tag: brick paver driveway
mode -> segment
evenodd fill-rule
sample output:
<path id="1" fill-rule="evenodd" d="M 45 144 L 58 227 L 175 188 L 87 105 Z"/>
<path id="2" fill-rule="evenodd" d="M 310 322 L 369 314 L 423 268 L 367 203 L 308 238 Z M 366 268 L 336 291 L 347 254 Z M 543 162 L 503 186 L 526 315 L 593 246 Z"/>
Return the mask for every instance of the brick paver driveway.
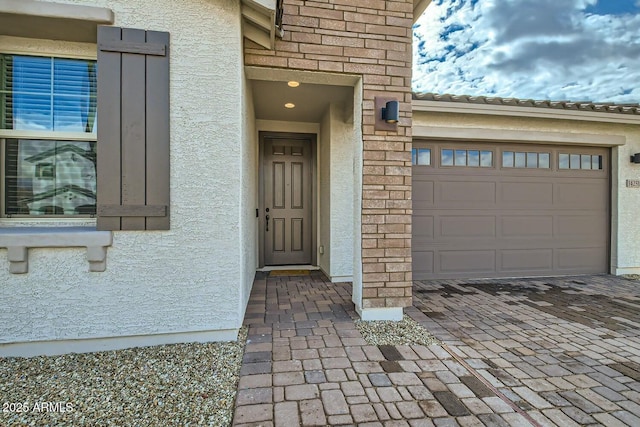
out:
<path id="1" fill-rule="evenodd" d="M 439 345 L 381 346 L 367 344 L 354 325 L 355 313 L 351 297 L 351 284 L 331 284 L 319 271 L 303 277 L 257 277 L 245 319 L 249 330 L 236 403 L 234 426 L 356 425 L 363 426 L 640 426 L 640 282 L 605 275 L 521 280 L 414 282 L 414 306 L 405 311 L 443 342 Z"/>
<path id="2" fill-rule="evenodd" d="M 452 375 L 446 370 L 434 371 L 433 382 L 444 391 L 451 393 L 485 424 L 512 423 L 492 402 L 505 402 L 529 419 L 529 423 L 568 425 L 640 426 L 640 282 L 604 275 L 520 280 L 469 280 L 416 282 L 414 289 L 415 301 L 411 315 L 443 342 L 444 346 L 468 371 L 462 375 Z M 483 391 L 473 389 L 483 381 L 490 386 Z"/>

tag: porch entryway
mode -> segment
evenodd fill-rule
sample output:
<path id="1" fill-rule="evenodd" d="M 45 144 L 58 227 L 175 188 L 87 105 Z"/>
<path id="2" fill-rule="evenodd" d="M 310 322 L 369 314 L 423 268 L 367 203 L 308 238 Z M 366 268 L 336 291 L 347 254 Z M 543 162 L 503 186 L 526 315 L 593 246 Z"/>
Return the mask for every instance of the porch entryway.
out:
<path id="1" fill-rule="evenodd" d="M 255 205 L 247 198 L 247 205 L 255 215 L 255 230 L 251 244 L 258 259 L 257 270 L 288 269 L 319 269 L 333 282 L 353 282 L 355 273 L 362 271 L 360 256 L 362 170 L 362 91 L 360 79 L 354 76 L 253 67 L 245 67 L 250 105 L 247 111 L 248 122 L 254 123 L 247 130 L 247 137 L 253 136 L 253 149 L 250 154 L 252 164 L 246 184 L 248 193 L 255 197 Z M 354 298 L 360 300 L 360 290 L 354 289 Z"/>
<path id="2" fill-rule="evenodd" d="M 314 185 L 313 160 L 315 156 L 315 135 L 286 133 L 260 133 L 261 171 L 261 203 L 260 210 L 263 214 L 260 231 L 263 243 L 262 252 L 265 266 L 284 265 L 310 265 L 315 258 L 314 207 Z"/>

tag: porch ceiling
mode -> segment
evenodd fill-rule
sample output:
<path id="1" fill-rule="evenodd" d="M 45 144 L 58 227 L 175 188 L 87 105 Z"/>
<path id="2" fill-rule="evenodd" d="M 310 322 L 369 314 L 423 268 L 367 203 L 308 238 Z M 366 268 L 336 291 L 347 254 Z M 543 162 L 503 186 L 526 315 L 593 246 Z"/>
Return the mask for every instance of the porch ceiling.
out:
<path id="1" fill-rule="evenodd" d="M 353 95 L 353 88 L 348 86 L 341 86 L 306 83 L 302 82 L 297 88 L 289 87 L 286 81 L 252 80 L 252 86 L 256 119 L 284 121 L 307 122 L 319 122 L 328 107 L 331 103 L 345 105 L 349 105 Z M 293 103 L 295 108 L 285 108 L 286 103 Z"/>

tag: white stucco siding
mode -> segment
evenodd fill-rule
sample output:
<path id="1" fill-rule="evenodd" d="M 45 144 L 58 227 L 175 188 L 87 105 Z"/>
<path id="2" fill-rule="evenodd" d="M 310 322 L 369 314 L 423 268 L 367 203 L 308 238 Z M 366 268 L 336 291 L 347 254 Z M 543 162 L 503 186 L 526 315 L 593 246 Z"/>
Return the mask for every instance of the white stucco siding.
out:
<path id="1" fill-rule="evenodd" d="M 478 129 L 482 130 L 483 138 L 492 136 L 497 141 L 504 139 L 506 134 L 517 139 L 519 133 L 531 143 L 550 143 L 611 146 L 612 169 L 611 178 L 611 249 L 610 272 L 614 274 L 640 273 L 640 229 L 637 214 L 640 210 L 640 188 L 626 188 L 626 180 L 640 179 L 640 166 L 630 163 L 630 155 L 640 152 L 640 118 L 610 113 L 599 120 L 589 121 L 584 119 L 589 117 L 589 113 L 584 113 L 581 120 L 544 118 L 512 117 L 494 115 L 430 112 L 413 110 L 413 128 L 414 140 L 431 137 L 435 134 L 452 135 L 465 139 L 472 140 L 479 135 Z M 624 117 L 630 121 L 637 121 L 637 124 L 629 123 L 611 123 L 603 121 L 608 117 L 613 121 L 618 117 Z M 455 129 L 455 132 L 447 132 L 447 129 Z"/>
<path id="2" fill-rule="evenodd" d="M 319 234 L 318 245 L 323 249 L 318 251 L 318 263 L 323 272 L 330 278 L 331 274 L 332 242 L 331 239 L 332 232 L 331 221 L 331 170 L 332 166 L 331 155 L 331 108 L 329 107 L 325 112 L 320 123 L 319 156 L 319 172 L 318 176 L 319 202 Z"/>
<path id="3" fill-rule="evenodd" d="M 354 88 L 354 143 L 352 147 L 352 172 L 354 179 L 353 185 L 354 187 L 352 203 L 355 214 L 353 216 L 351 221 L 354 232 L 353 255 L 352 259 L 353 263 L 353 277 L 352 300 L 355 304 L 356 310 L 362 310 L 362 219 L 361 215 L 362 203 L 362 174 L 363 162 L 362 119 L 363 85 L 362 79 L 358 81 Z"/>
<path id="4" fill-rule="evenodd" d="M 640 165 L 630 163 L 630 156 L 640 151 L 640 126 L 626 126 L 625 131 L 627 142 L 624 146 L 618 147 L 612 151 L 613 163 L 613 204 L 617 211 L 612 220 L 612 238 L 616 244 L 612 246 L 612 273 L 617 274 L 640 274 L 640 221 L 638 217 L 640 210 L 640 187 L 626 187 L 626 180 L 640 180 Z"/>
<path id="5" fill-rule="evenodd" d="M 237 242 L 253 237 L 248 213 L 241 211 L 241 193 L 246 198 L 244 207 L 248 207 L 251 189 L 242 187 L 244 167 L 243 160 L 250 156 L 247 141 L 243 144 L 242 43 L 239 2 L 231 0 L 183 0 L 178 7 L 173 0 L 56 0 L 60 2 L 106 7 L 115 12 L 115 25 L 171 32 L 171 230 L 164 232 L 115 232 L 113 246 L 108 249 L 107 268 L 103 273 L 88 273 L 85 249 L 30 249 L 28 274 L 9 274 L 7 251 L 0 248 L 0 343 L 46 340 L 59 340 L 205 331 L 235 330 L 242 324 L 242 294 L 247 293 L 248 269 L 255 262 L 248 259 L 251 251 Z M 32 226 L 36 222 L 9 223 L 5 220 L 3 226 Z"/>
<path id="6" fill-rule="evenodd" d="M 241 231 L 240 241 L 243 261 L 241 274 L 242 294 L 239 304 L 239 312 L 244 315 L 251 291 L 256 269 L 258 265 L 259 250 L 257 242 L 259 241 L 258 230 L 258 219 L 254 213 L 258 205 L 258 146 L 255 127 L 255 115 L 251 85 L 243 76 L 243 103 L 244 107 L 243 116 L 242 157 L 240 168 L 240 173 L 242 177 L 242 187 L 240 217 Z"/>
<path id="7" fill-rule="evenodd" d="M 321 123 L 319 183 L 320 195 L 320 234 L 319 245 L 324 246 L 324 254 L 319 254 L 319 265 L 333 282 L 353 281 L 353 259 L 354 233 L 353 224 L 345 219 L 352 218 L 354 214 L 353 195 L 354 191 L 353 158 L 353 148 L 356 144 L 353 123 L 345 123 L 343 107 L 332 103 L 326 110 Z"/>
<path id="8" fill-rule="evenodd" d="M 353 149 L 357 142 L 353 123 L 345 123 L 343 119 L 344 115 L 341 106 L 333 104 L 330 106 L 331 128 L 331 166 L 330 185 L 331 202 L 330 218 L 331 226 L 331 277 L 333 281 L 351 281 L 353 277 L 353 257 L 355 234 L 353 225 L 344 219 L 354 218 L 355 213 L 360 211 L 354 209 L 353 198 L 358 179 L 353 176 Z"/>

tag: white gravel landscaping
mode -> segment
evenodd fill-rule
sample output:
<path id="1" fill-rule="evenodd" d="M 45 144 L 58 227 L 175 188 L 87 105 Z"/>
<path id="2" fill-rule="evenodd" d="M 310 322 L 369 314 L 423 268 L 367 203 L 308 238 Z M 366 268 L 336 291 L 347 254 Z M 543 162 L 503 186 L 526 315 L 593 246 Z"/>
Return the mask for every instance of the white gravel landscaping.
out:
<path id="1" fill-rule="evenodd" d="M 104 352 L 46 357 L 22 358 L 0 358 L 0 399 L 3 405 L 0 421 L 0 426 L 95 426 L 229 426 L 232 420 L 235 397 L 246 337 L 246 329 L 242 328 L 237 342 L 168 345 Z"/>
<path id="2" fill-rule="evenodd" d="M 428 345 L 439 344 L 439 341 L 434 337 L 423 327 L 405 314 L 402 321 L 356 321 L 355 324 L 358 329 L 367 343 L 373 345 Z"/>

